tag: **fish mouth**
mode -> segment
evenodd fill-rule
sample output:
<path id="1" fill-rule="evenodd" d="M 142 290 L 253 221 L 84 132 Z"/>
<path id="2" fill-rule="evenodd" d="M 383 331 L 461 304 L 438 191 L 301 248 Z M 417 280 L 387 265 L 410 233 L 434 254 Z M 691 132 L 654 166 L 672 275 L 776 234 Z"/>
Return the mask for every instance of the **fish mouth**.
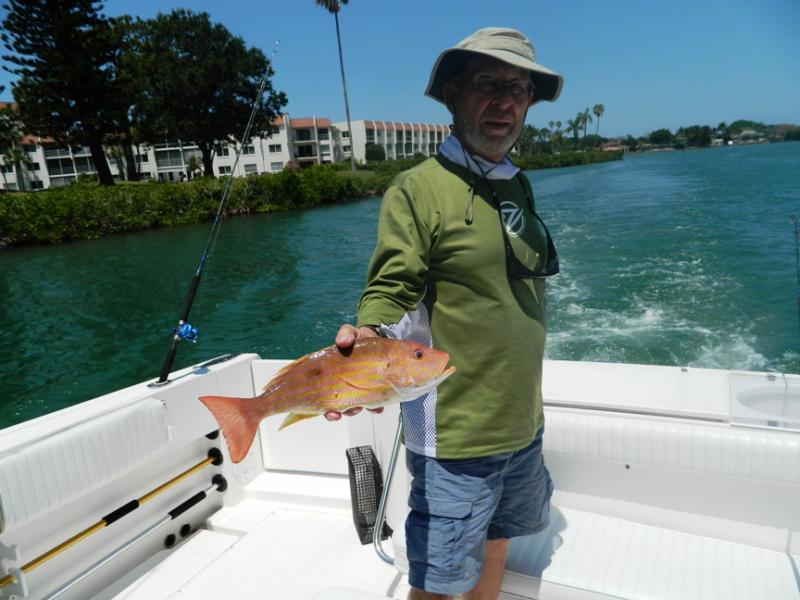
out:
<path id="1" fill-rule="evenodd" d="M 450 359 L 450 357 L 448 353 L 442 361 L 438 367 L 436 373 L 436 380 L 441 381 L 453 374 L 456 370 L 456 366 L 447 366 Z"/>

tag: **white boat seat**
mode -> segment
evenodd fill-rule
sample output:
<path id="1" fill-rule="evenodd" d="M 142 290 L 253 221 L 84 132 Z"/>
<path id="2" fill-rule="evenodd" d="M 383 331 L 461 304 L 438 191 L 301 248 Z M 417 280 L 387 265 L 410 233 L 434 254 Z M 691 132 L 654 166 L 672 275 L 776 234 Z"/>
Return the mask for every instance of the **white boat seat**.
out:
<path id="1" fill-rule="evenodd" d="M 155 399 L 150 399 L 74 425 L 47 437 L 40 438 L 0 453 L 0 532 L 7 533 L 46 513 L 50 513 L 71 502 L 130 472 L 150 459 L 169 443 L 169 423 L 163 403 Z"/>
<path id="2" fill-rule="evenodd" d="M 644 525 L 621 519 L 569 509 L 554 508 L 550 527 L 538 535 L 513 539 L 507 563 L 507 570 L 541 579 L 545 583 L 585 590 L 615 598 L 642 600 L 683 600 L 716 597 L 728 600 L 798 600 L 800 593 L 790 558 L 786 553 Z M 511 585 L 504 586 L 505 591 L 521 594 L 526 592 L 510 577 Z"/>
<path id="3" fill-rule="evenodd" d="M 732 426 L 726 423 L 719 423 L 650 417 L 645 419 L 635 415 L 622 415 L 599 411 L 577 411 L 551 409 L 546 411 L 546 433 L 544 437 L 544 453 L 552 455 L 566 455 L 581 459 L 613 461 L 629 465 L 633 464 L 765 482 L 800 485 L 800 435 L 787 432 Z"/>

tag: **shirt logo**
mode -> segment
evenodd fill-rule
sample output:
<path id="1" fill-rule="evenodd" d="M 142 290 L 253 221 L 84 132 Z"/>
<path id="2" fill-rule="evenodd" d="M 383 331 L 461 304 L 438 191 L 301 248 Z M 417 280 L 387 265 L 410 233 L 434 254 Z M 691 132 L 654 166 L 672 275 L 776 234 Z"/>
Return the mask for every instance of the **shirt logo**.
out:
<path id="1" fill-rule="evenodd" d="M 503 201 L 500 205 L 501 217 L 504 225 L 509 236 L 514 237 L 518 237 L 524 232 L 526 225 L 525 212 L 514 203 L 509 201 Z"/>

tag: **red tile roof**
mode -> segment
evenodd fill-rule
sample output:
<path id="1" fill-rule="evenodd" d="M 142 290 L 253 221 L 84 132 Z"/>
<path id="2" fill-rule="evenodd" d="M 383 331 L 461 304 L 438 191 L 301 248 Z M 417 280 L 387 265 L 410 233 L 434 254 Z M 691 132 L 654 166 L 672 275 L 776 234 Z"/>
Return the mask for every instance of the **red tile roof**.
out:
<path id="1" fill-rule="evenodd" d="M 307 117 L 309 118 L 303 118 L 291 119 L 290 122 L 292 128 L 299 129 L 306 128 L 310 128 L 314 126 L 314 122 L 313 118 Z"/>

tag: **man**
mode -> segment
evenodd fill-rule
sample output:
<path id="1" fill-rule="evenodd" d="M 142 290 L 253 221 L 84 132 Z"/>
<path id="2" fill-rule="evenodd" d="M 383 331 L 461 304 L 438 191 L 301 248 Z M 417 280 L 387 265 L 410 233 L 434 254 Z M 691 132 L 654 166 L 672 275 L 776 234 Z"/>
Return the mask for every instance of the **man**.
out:
<path id="1" fill-rule="evenodd" d="M 408 466 L 412 479 L 406 534 L 411 598 L 447 598 L 460 593 L 466 600 L 498 597 L 509 540 L 545 528 L 552 485 L 541 456 L 542 417 L 541 376 L 546 324 L 544 278 L 559 271 L 555 249 L 543 221 L 535 214 L 530 183 L 507 156 L 522 130 L 528 108 L 537 101 L 557 99 L 563 83 L 561 76 L 537 64 L 531 42 L 517 30 L 490 27 L 477 32 L 441 54 L 433 67 L 426 95 L 444 103 L 453 116 L 453 133 L 441 147 L 439 155 L 398 176 L 385 194 L 381 208 L 377 246 L 369 266 L 366 287 L 359 303 L 357 326 L 342 325 L 335 340 L 342 350 L 354 345 L 356 337 L 382 335 L 418 341 L 448 352 L 457 372 L 427 396 L 401 404 Z M 340 413 L 327 413 L 329 420 L 340 419 Z"/>

